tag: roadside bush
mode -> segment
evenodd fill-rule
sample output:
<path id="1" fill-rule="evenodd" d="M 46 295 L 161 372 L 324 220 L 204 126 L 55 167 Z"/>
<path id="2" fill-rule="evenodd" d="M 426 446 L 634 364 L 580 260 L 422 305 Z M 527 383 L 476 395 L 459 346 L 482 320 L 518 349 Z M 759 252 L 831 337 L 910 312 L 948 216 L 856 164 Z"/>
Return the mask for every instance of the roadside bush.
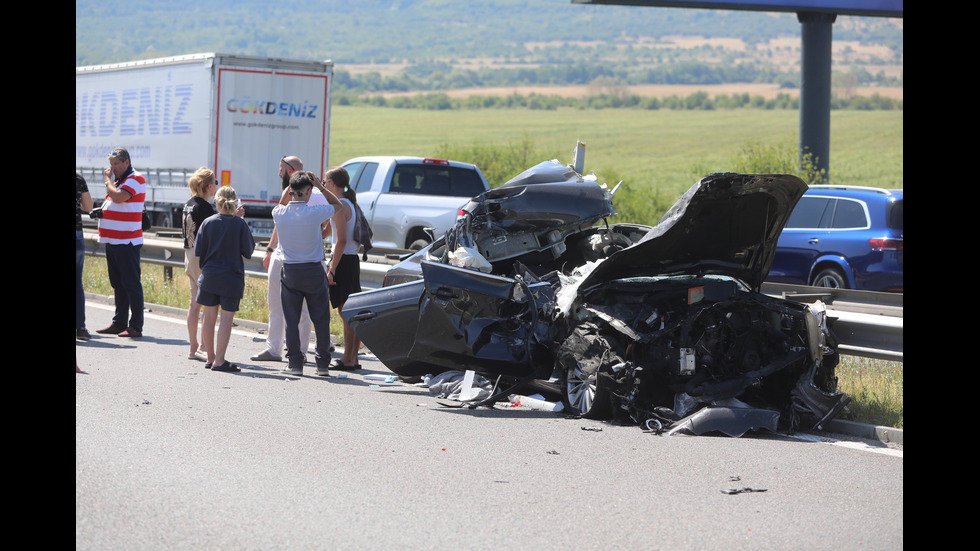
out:
<path id="1" fill-rule="evenodd" d="M 787 141 L 774 143 L 764 143 L 760 141 L 751 141 L 743 146 L 732 163 L 732 170 L 736 172 L 751 173 L 776 173 L 796 175 L 809 185 L 824 184 L 829 182 L 825 171 L 817 168 L 815 161 L 811 153 L 801 155 L 799 148 Z"/>
<path id="2" fill-rule="evenodd" d="M 451 143 L 443 143 L 436 148 L 435 155 L 440 158 L 451 159 L 475 164 L 482 170 L 491 188 L 498 186 L 543 160 L 562 157 L 556 152 L 545 152 L 536 148 L 529 136 L 525 135 L 520 141 L 502 144 L 485 144 L 475 143 L 468 145 L 462 145 Z"/>
<path id="3" fill-rule="evenodd" d="M 595 172 L 600 183 L 605 183 L 611 192 L 620 181 L 624 181 L 617 191 L 613 199 L 613 204 L 617 214 L 609 219 L 609 223 L 622 222 L 645 224 L 652 226 L 656 225 L 665 212 L 673 205 L 677 198 L 661 192 L 657 186 L 649 186 L 627 181 L 613 169 L 603 169 Z"/>

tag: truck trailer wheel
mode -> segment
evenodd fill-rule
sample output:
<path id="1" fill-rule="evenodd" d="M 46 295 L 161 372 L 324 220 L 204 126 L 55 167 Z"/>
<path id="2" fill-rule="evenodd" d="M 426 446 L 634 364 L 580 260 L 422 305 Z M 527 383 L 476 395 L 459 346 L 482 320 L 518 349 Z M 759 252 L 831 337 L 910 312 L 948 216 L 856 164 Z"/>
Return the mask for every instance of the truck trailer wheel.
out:
<path id="1" fill-rule="evenodd" d="M 172 227 L 171 222 L 171 218 L 170 213 L 166 212 L 155 212 L 152 217 L 152 225 L 158 227 Z"/>

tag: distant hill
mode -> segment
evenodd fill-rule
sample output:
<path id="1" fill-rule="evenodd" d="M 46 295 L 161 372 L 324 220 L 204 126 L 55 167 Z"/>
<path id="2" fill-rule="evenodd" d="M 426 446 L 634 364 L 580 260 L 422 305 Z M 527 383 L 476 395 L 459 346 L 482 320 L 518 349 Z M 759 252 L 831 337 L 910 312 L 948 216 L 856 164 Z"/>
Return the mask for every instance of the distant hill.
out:
<path id="1" fill-rule="evenodd" d="M 76 0 L 76 66 L 209 51 L 302 59 L 331 59 L 338 64 L 451 62 L 466 59 L 490 59 L 500 62 L 581 63 L 611 51 L 621 53 L 643 49 L 656 52 L 656 40 L 672 35 L 735 38 L 751 45 L 782 37 L 799 37 L 799 25 L 794 14 L 571 4 L 571 0 L 467 0 L 286 0 L 275 2 L 253 0 Z M 903 20 L 840 16 L 834 27 L 834 39 L 884 45 L 899 61 L 903 53 Z M 568 47 L 568 42 L 591 45 L 585 50 Z"/>

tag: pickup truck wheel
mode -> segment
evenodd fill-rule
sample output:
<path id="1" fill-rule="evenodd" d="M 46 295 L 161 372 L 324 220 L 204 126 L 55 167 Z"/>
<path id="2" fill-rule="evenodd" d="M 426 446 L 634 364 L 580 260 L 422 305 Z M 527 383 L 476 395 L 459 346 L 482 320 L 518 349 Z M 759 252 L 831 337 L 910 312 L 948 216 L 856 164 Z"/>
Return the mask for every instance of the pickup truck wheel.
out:
<path id="1" fill-rule="evenodd" d="M 408 248 L 410 250 L 417 251 L 422 249 L 430 244 L 429 240 L 423 239 L 417 239 L 411 243 Z"/>

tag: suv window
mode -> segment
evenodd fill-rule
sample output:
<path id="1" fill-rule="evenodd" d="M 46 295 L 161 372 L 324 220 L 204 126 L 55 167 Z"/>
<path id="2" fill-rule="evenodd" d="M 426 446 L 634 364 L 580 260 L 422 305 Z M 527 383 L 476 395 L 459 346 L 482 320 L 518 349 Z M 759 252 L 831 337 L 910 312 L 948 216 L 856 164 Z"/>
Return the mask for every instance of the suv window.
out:
<path id="1" fill-rule="evenodd" d="M 837 200 L 826 197 L 809 197 L 803 196 L 797 204 L 787 222 L 785 228 L 811 228 L 830 227 L 830 221 L 832 217 L 834 204 Z"/>
<path id="2" fill-rule="evenodd" d="M 483 183 L 473 170 L 458 167 L 438 166 L 429 166 L 404 164 L 396 166 L 391 184 L 390 191 L 394 193 L 405 193 L 429 195 L 472 197 L 484 191 Z"/>
<path id="3" fill-rule="evenodd" d="M 861 202 L 842 198 L 837 200 L 837 206 L 835 210 L 834 218 L 832 227 L 836 229 L 858 229 L 867 228 L 869 225 L 864 206 Z"/>
<path id="4" fill-rule="evenodd" d="M 899 200 L 890 205 L 890 208 L 888 214 L 888 227 L 894 229 L 903 230 L 903 200 Z"/>

